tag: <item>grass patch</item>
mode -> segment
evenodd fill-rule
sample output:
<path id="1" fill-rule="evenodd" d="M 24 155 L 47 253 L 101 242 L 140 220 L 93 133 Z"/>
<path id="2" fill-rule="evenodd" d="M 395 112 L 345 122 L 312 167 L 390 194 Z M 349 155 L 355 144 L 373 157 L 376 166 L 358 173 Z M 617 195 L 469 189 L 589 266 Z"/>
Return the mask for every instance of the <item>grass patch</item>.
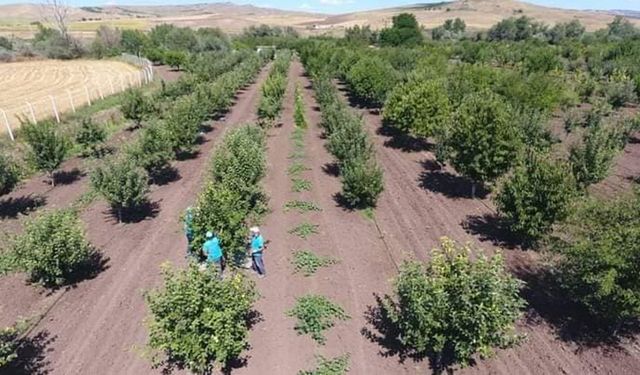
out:
<path id="1" fill-rule="evenodd" d="M 307 167 L 302 163 L 296 160 L 288 169 L 288 174 L 291 176 L 298 176 L 302 173 L 311 169 Z"/>
<path id="2" fill-rule="evenodd" d="M 325 257 L 319 256 L 312 252 L 308 250 L 299 250 L 295 252 L 293 257 L 291 261 L 294 269 L 294 273 L 302 273 L 306 277 L 313 275 L 319 268 L 323 267 L 327 267 L 333 264 L 337 263 L 337 261 L 330 257 Z"/>
<path id="3" fill-rule="evenodd" d="M 349 369 L 349 354 L 344 354 L 344 355 L 330 359 L 328 359 L 322 356 L 317 356 L 317 364 L 315 370 L 305 371 L 299 371 L 297 375 L 342 375 L 346 374 Z"/>
<path id="4" fill-rule="evenodd" d="M 309 180 L 298 178 L 293 178 L 292 181 L 292 188 L 293 192 L 298 192 L 307 191 L 311 190 L 312 186 L 312 184 Z"/>
<path id="5" fill-rule="evenodd" d="M 306 158 L 306 155 L 304 151 L 302 150 L 294 150 L 293 152 L 289 154 L 288 158 L 294 160 L 300 160 Z"/>
<path id="6" fill-rule="evenodd" d="M 373 221 L 375 221 L 375 212 L 373 208 L 371 206 L 360 211 L 364 218 Z"/>
<path id="7" fill-rule="evenodd" d="M 297 200 L 286 202 L 285 207 L 285 212 L 292 210 L 295 210 L 302 213 L 313 211 L 321 211 L 321 208 L 314 203 L 313 202 Z"/>
<path id="8" fill-rule="evenodd" d="M 314 234 L 317 234 L 318 232 L 319 225 L 307 223 L 303 223 L 290 230 L 289 231 L 288 233 L 295 235 L 303 239 L 305 239 Z"/>
<path id="9" fill-rule="evenodd" d="M 300 335 L 307 334 L 320 344 L 324 344 L 326 340 L 323 332 L 335 325 L 335 321 L 340 320 L 346 320 L 350 318 L 340 306 L 332 302 L 325 296 L 308 294 L 297 299 L 294 308 L 288 311 L 286 315 L 297 318 L 297 322 L 294 328 Z"/>

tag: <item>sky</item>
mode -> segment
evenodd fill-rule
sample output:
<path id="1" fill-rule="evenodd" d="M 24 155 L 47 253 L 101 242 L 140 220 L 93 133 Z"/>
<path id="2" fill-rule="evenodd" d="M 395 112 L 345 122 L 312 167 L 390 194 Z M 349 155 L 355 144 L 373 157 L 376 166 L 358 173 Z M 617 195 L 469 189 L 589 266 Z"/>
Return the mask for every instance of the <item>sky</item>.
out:
<path id="1" fill-rule="evenodd" d="M 326 13 L 343 13 L 355 11 L 421 3 L 438 2 L 431 0 L 342 0 L 238 0 L 234 1 L 228 0 L 240 4 L 250 4 L 258 6 L 301 11 L 316 11 Z M 640 0 L 527 0 L 527 2 L 542 5 L 573 9 L 620 9 L 640 11 Z M 155 5 L 178 4 L 190 4 L 217 1 L 195 0 L 66 0 L 70 5 L 79 6 L 97 6 L 118 4 L 123 5 Z M 0 0 L 0 4 L 7 4 L 25 2 L 40 3 L 45 1 L 31 0 Z M 222 2 L 227 0 L 218 0 Z"/>

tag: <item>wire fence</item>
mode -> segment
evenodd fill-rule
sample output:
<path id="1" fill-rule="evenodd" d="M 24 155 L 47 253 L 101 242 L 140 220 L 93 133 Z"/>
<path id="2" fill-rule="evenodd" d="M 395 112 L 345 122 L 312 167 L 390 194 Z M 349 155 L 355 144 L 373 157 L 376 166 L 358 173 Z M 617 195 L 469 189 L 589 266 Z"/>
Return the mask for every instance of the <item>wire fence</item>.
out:
<path id="1" fill-rule="evenodd" d="M 25 121 L 35 122 L 46 119 L 54 119 L 60 123 L 62 113 L 70 111 L 74 113 L 82 106 L 90 105 L 97 100 L 119 93 L 133 87 L 140 87 L 152 81 L 154 73 L 152 63 L 147 59 L 132 55 L 124 54 L 117 59 L 141 68 L 139 71 L 108 77 L 102 77 L 94 76 L 84 82 L 78 82 L 73 89 L 59 89 L 54 94 L 30 98 L 26 98 L 23 104 L 16 106 L 4 108 L 0 108 L 0 132 L 5 132 L 14 141 L 13 131 L 19 127 Z"/>

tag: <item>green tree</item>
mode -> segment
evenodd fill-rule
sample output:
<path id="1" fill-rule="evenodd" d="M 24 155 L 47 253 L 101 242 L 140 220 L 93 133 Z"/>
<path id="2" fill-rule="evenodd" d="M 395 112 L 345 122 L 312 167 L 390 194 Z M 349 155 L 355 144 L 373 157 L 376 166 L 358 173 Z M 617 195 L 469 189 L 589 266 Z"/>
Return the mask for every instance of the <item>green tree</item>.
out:
<path id="1" fill-rule="evenodd" d="M 475 183 L 487 183 L 492 182 L 507 172 L 514 163 L 521 147 L 521 143 L 518 130 L 512 123 L 510 108 L 501 97 L 489 91 L 484 91 L 467 96 L 454 115 L 451 128 L 444 142 L 447 158 L 458 172 L 474 181 L 472 189 L 472 197 L 475 193 Z"/>
<path id="2" fill-rule="evenodd" d="M 416 262 L 404 263 L 394 284 L 395 298 L 386 297 L 382 309 L 398 330 L 399 340 L 418 355 L 428 355 L 434 359 L 437 370 L 448 366 L 447 357 L 453 362 L 468 365 L 476 353 L 483 357 L 492 356 L 494 348 L 506 348 L 518 342 L 518 336 L 514 334 L 516 322 L 525 303 L 519 296 L 520 282 L 504 270 L 504 259 L 498 254 L 490 258 L 481 255 L 473 262 L 471 256 L 472 250 L 467 246 L 458 246 L 452 240 L 444 238 L 440 249 L 434 250 L 431 260 L 427 265 Z"/>
<path id="3" fill-rule="evenodd" d="M 58 168 L 63 161 L 71 147 L 71 143 L 68 138 L 57 131 L 57 126 L 51 121 L 44 121 L 37 123 L 29 123 L 25 124 L 21 127 L 21 131 L 29 148 L 28 159 L 35 168 L 41 171 L 45 171 L 48 175 L 51 181 L 51 186 L 55 185 L 54 171 Z"/>
<path id="4" fill-rule="evenodd" d="M 402 13 L 393 17 L 392 22 L 392 27 L 388 28 L 382 29 L 380 33 L 380 42 L 382 45 L 395 46 L 415 46 L 423 42 L 423 36 L 421 28 L 416 19 L 415 15 L 408 13 Z"/>
<path id="5" fill-rule="evenodd" d="M 347 75 L 347 81 L 354 94 L 368 104 L 377 107 L 383 105 L 388 93 L 392 90 L 396 83 L 396 79 L 397 73 L 390 63 L 378 57 L 362 57 L 356 64 L 352 66 Z"/>
<path id="6" fill-rule="evenodd" d="M 356 157 L 346 160 L 341 166 L 341 180 L 343 187 L 342 192 L 342 196 L 350 206 L 364 208 L 371 207 L 375 207 L 378 198 L 384 189 L 383 180 L 383 172 L 372 157 Z"/>
<path id="7" fill-rule="evenodd" d="M 165 130 L 161 124 L 151 124 L 143 129 L 138 139 L 124 148 L 124 153 L 129 160 L 137 166 L 144 168 L 152 180 L 161 180 L 171 169 L 170 161 L 173 159 L 174 153 L 171 147 L 171 142 L 167 139 Z"/>
<path id="8" fill-rule="evenodd" d="M 452 114 L 452 107 L 448 98 L 446 89 L 441 81 L 416 79 L 403 84 L 399 85 L 390 93 L 383 110 L 383 118 L 400 129 L 420 136 L 427 137 L 433 136 L 437 129 L 450 126 Z"/>
<path id="9" fill-rule="evenodd" d="M 569 212 L 569 206 L 572 200 L 576 196 L 575 183 L 568 165 L 564 163 L 552 160 L 549 156 L 543 155 L 531 150 L 517 166 L 513 172 L 504 182 L 495 199 L 500 214 L 506 218 L 512 231 L 524 237 L 527 242 L 536 241 L 550 232 L 552 225 L 557 222 L 565 219 Z"/>
<path id="10" fill-rule="evenodd" d="M 586 308 L 589 313 L 596 318 L 600 327 L 611 325 L 615 330 L 626 322 L 640 317 L 640 275 L 637 268 L 640 257 L 640 197 L 637 192 L 632 195 L 612 200 L 590 200 L 581 205 L 563 224 L 557 231 L 557 241 L 552 242 L 554 250 L 562 257 L 556 266 L 558 275 L 568 297 Z"/>
<path id="11" fill-rule="evenodd" d="M 216 368 L 225 366 L 238 357 L 248 346 L 248 324 L 257 294 L 255 287 L 242 273 L 236 273 L 222 280 L 213 266 L 201 271 L 196 264 L 192 263 L 184 270 L 173 270 L 167 266 L 163 267 L 164 279 L 164 289 L 152 291 L 145 296 L 151 313 L 149 324 L 149 347 L 156 352 L 154 362 L 166 357 L 167 361 L 178 363 L 196 374 L 209 374 Z"/>
<path id="12" fill-rule="evenodd" d="M 600 122 L 588 129 L 584 137 L 583 142 L 572 146 L 569 159 L 577 183 L 579 187 L 584 188 L 592 184 L 603 180 L 608 174 L 615 158 L 619 151 L 620 145 L 620 137 L 615 129 L 605 126 Z"/>
<path id="13" fill-rule="evenodd" d="M 152 106 L 144 95 L 140 89 L 128 89 L 123 97 L 121 105 L 121 110 L 125 118 L 135 122 L 136 127 L 140 126 L 143 120 L 149 116 L 152 110 Z"/>
<path id="14" fill-rule="evenodd" d="M 103 127 L 96 123 L 89 117 L 82 119 L 81 127 L 78 130 L 75 136 L 75 141 L 82 147 L 84 155 L 100 156 L 100 151 L 107 136 L 106 132 Z"/>
<path id="15" fill-rule="evenodd" d="M 80 221 L 74 211 L 68 210 L 54 210 L 41 215 L 29 221 L 26 226 L 24 233 L 17 237 L 13 246 L 13 253 L 15 257 L 17 268 L 29 273 L 31 280 L 42 283 L 47 286 L 64 284 L 68 282 L 88 265 L 94 251 L 87 240 Z"/>
<path id="16" fill-rule="evenodd" d="M 122 30 L 121 41 L 122 46 L 126 52 L 137 55 L 140 55 L 145 47 L 149 42 L 147 37 L 142 31 L 138 30 L 127 30 Z"/>
<path id="17" fill-rule="evenodd" d="M 187 60 L 187 56 L 184 52 L 180 51 L 173 50 L 169 50 L 164 53 L 164 63 L 170 66 L 175 69 L 180 70 L 180 67 L 185 65 Z"/>

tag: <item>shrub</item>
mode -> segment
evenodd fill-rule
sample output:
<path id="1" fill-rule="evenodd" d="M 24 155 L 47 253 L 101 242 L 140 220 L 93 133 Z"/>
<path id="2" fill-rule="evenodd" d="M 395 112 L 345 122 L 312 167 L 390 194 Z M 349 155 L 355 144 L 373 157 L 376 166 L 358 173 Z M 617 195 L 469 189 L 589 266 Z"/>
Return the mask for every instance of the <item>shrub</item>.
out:
<path id="1" fill-rule="evenodd" d="M 164 63 L 170 66 L 175 69 L 179 70 L 181 66 L 184 66 L 187 60 L 187 55 L 181 51 L 169 50 L 164 53 L 163 59 Z"/>
<path id="2" fill-rule="evenodd" d="M 432 80 L 426 81 L 413 80 L 407 83 L 397 86 L 390 94 L 385 104 L 383 114 L 384 120 L 407 132 L 426 137 L 433 136 L 437 128 L 449 126 L 452 110 L 445 88 L 441 82 Z"/>
<path id="3" fill-rule="evenodd" d="M 18 340 L 18 336 L 19 332 L 15 328 L 11 327 L 8 327 L 0 330 L 0 369 L 10 364 L 17 359 Z"/>
<path id="4" fill-rule="evenodd" d="M 0 194 L 4 194 L 12 190 L 15 185 L 19 182 L 20 176 L 20 172 L 18 167 L 12 159 L 0 153 Z"/>
<path id="5" fill-rule="evenodd" d="M 373 159 L 355 158 L 347 161 L 341 167 L 341 179 L 343 187 L 342 195 L 345 200 L 350 206 L 359 207 L 375 207 L 378 198 L 384 189 L 383 184 L 383 172 Z"/>
<path id="6" fill-rule="evenodd" d="M 305 116 L 305 106 L 302 94 L 300 91 L 300 87 L 296 85 L 295 97 L 294 120 L 295 125 L 299 128 L 303 129 L 307 127 L 307 124 Z"/>
<path id="7" fill-rule="evenodd" d="M 146 170 L 150 177 L 154 180 L 160 179 L 168 173 L 171 168 L 170 161 L 174 155 L 170 143 L 166 138 L 164 128 L 160 125 L 150 125 L 143 129 L 138 140 L 125 148 L 125 153 L 127 157 L 133 164 Z"/>
<path id="8" fill-rule="evenodd" d="M 616 330 L 624 322 L 638 318 L 640 314 L 640 275 L 637 271 L 637 263 L 640 256 L 640 196 L 636 192 L 633 196 L 620 198 L 615 200 L 590 200 L 579 206 L 558 230 L 557 241 L 553 242 L 555 251 L 562 256 L 556 267 L 562 284 L 568 297 L 586 308 L 589 313 L 597 319 L 596 325 L 600 327 L 611 324 Z"/>
<path id="9" fill-rule="evenodd" d="M 139 127 L 144 119 L 148 117 L 152 110 L 152 106 L 147 100 L 140 89 L 128 89 L 125 94 L 122 100 L 121 109 L 123 115 L 126 119 L 134 121 L 136 126 Z"/>
<path id="10" fill-rule="evenodd" d="M 106 139 L 106 132 L 102 127 L 91 120 L 91 118 L 87 117 L 82 120 L 81 126 L 78 130 L 75 137 L 75 141 L 82 147 L 84 155 L 88 156 L 89 155 L 98 156 L 102 153 L 100 152 L 103 143 Z"/>
<path id="11" fill-rule="evenodd" d="M 308 250 L 300 250 L 295 252 L 291 262 L 294 268 L 294 273 L 301 273 L 305 276 L 310 276 L 314 274 L 318 269 L 322 267 L 326 267 L 336 263 L 337 261 L 330 257 L 325 257 L 319 256 L 312 252 Z"/>
<path id="12" fill-rule="evenodd" d="M 26 226 L 23 234 L 16 238 L 13 248 L 17 268 L 29 273 L 31 280 L 48 285 L 60 285 L 68 282 L 86 266 L 91 258 L 93 251 L 86 237 L 76 213 L 68 210 L 58 210 L 49 212 L 29 221 Z"/>
<path id="13" fill-rule="evenodd" d="M 205 119 L 206 115 L 198 100 L 191 96 L 178 99 L 168 112 L 166 116 L 165 121 L 162 125 L 164 138 L 172 150 L 177 154 L 189 152 L 192 150 L 197 141 L 202 124 Z"/>
<path id="14" fill-rule="evenodd" d="M 577 183 L 579 187 L 584 188 L 592 184 L 600 181 L 606 178 L 613 163 L 615 157 L 619 151 L 620 143 L 619 136 L 615 130 L 600 124 L 588 129 L 581 144 L 575 145 L 571 148 L 569 160 Z"/>
<path id="15" fill-rule="evenodd" d="M 387 296 L 383 305 L 385 313 L 398 330 L 400 342 L 418 355 L 430 355 L 434 360 L 438 369 L 444 367 L 450 362 L 468 365 L 477 352 L 482 357 L 492 356 L 494 347 L 505 348 L 517 342 L 514 326 L 525 303 L 519 296 L 520 282 L 505 271 L 503 258 L 499 253 L 491 258 L 480 255 L 475 262 L 471 260 L 471 249 L 467 246 L 458 246 L 451 240 L 443 238 L 442 249 L 434 249 L 431 261 L 425 265 L 415 262 L 408 262 L 403 265 L 394 283 L 395 301 Z"/>
<path id="16" fill-rule="evenodd" d="M 71 144 L 66 136 L 60 134 L 56 129 L 56 125 L 51 121 L 45 121 L 38 123 L 30 123 L 26 124 L 21 127 L 22 134 L 29 147 L 28 159 L 36 169 L 47 172 L 51 180 L 52 187 L 55 183 L 53 173 L 61 164 L 71 147 Z"/>
<path id="17" fill-rule="evenodd" d="M 422 32 L 415 16 L 410 13 L 402 13 L 393 17 L 392 22 L 392 27 L 383 29 L 380 32 L 380 43 L 383 45 L 398 46 L 412 46 L 419 45 L 423 40 Z"/>
<path id="18" fill-rule="evenodd" d="M 367 134 L 364 130 L 362 124 L 362 117 L 351 116 L 342 123 L 339 127 L 335 128 L 333 132 L 329 137 L 327 145 L 328 150 L 332 153 L 341 164 L 345 163 L 356 158 L 361 158 L 368 159 L 373 153 L 373 147 L 370 143 Z"/>
<path id="19" fill-rule="evenodd" d="M 505 104 L 502 98 L 488 91 L 469 95 L 460 106 L 454 116 L 451 129 L 445 141 L 447 151 L 447 157 L 458 172 L 476 182 L 488 183 L 493 181 L 508 171 L 513 164 L 521 146 L 517 129 L 512 124 L 509 106 Z"/>
<path id="20" fill-rule="evenodd" d="M 336 320 L 346 320 L 350 318 L 340 306 L 332 302 L 324 296 L 309 294 L 298 298 L 293 309 L 289 310 L 286 315 L 298 319 L 294 329 L 300 334 L 309 334 L 314 340 L 320 344 L 324 344 L 326 340 L 324 336 L 324 331 L 334 326 Z"/>
<path id="21" fill-rule="evenodd" d="M 132 161 L 120 159 L 113 159 L 105 161 L 94 170 L 91 175 L 91 182 L 94 189 L 104 197 L 118 215 L 119 222 L 123 220 L 123 214 L 128 213 L 143 206 L 148 203 L 148 194 L 149 190 L 147 181 L 148 177 L 144 170 L 135 165 Z"/>
<path id="22" fill-rule="evenodd" d="M 375 107 L 379 107 L 383 105 L 388 94 L 396 84 L 396 72 L 389 62 L 378 57 L 374 56 L 361 56 L 360 60 L 352 66 L 347 75 L 347 81 L 353 93 L 367 104 Z"/>
<path id="23" fill-rule="evenodd" d="M 321 356 L 317 356 L 317 365 L 315 369 L 310 371 L 300 371 L 297 375 L 342 375 L 346 374 L 349 369 L 349 356 L 350 355 L 346 354 L 341 356 L 330 359 L 325 358 Z"/>
<path id="24" fill-rule="evenodd" d="M 516 168 L 513 173 L 502 185 L 495 199 L 499 211 L 507 220 L 512 231 L 524 237 L 527 242 L 537 240 L 550 231 L 553 224 L 566 218 L 570 202 L 575 195 L 575 182 L 567 164 L 551 160 L 548 156 L 541 155 L 534 152 L 529 152 Z"/>
<path id="25" fill-rule="evenodd" d="M 253 304 L 257 298 L 255 286 L 241 274 L 234 274 L 222 280 L 212 266 L 203 271 L 199 270 L 197 264 L 191 264 L 186 270 L 175 271 L 168 267 L 164 267 L 164 289 L 152 291 L 145 296 L 151 313 L 149 324 L 150 348 L 163 354 L 173 363 L 178 363 L 195 373 L 202 374 L 210 373 L 216 365 L 225 366 L 238 357 L 248 346 L 248 323 L 251 318 Z"/>
<path id="26" fill-rule="evenodd" d="M 634 81 L 627 75 L 621 72 L 614 72 L 614 73 L 602 87 L 604 95 L 607 99 L 608 103 L 612 105 L 615 109 L 623 106 L 628 102 L 637 101 L 636 88 Z"/>

